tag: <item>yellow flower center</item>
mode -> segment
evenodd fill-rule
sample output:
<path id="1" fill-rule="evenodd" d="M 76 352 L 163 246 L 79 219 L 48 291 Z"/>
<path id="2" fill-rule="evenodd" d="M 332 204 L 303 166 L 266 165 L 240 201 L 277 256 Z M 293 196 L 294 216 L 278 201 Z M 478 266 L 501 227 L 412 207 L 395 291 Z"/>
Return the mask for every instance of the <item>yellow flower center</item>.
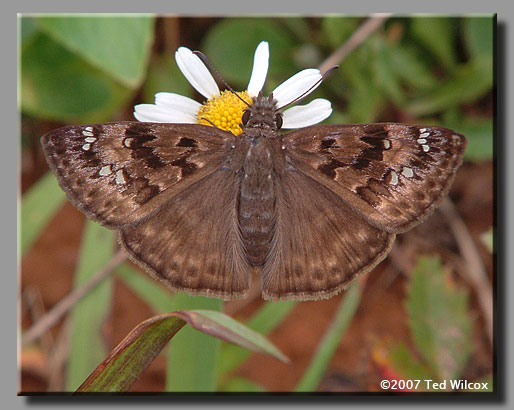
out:
<path id="1" fill-rule="evenodd" d="M 235 135 L 239 135 L 242 131 L 240 125 L 242 121 L 242 117 L 243 113 L 247 107 L 233 92 L 227 90 L 222 92 L 220 96 L 208 99 L 206 103 L 201 106 L 196 115 L 198 124 L 210 125 L 231 132 Z M 247 91 L 237 93 L 240 97 L 250 104 L 253 99 L 248 95 Z"/>

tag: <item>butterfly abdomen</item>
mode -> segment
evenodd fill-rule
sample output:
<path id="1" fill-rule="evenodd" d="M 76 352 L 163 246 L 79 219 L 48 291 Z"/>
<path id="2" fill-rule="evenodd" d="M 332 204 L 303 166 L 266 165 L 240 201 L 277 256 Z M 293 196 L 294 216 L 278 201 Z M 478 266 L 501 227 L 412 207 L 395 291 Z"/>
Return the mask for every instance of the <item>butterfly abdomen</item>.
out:
<path id="1" fill-rule="evenodd" d="M 241 184 L 239 200 L 239 224 L 248 260 L 252 266 L 262 266 L 269 252 L 274 226 L 275 206 L 276 202 L 272 176 L 272 163 L 269 151 L 263 139 L 257 139 L 249 148 L 243 167 L 243 178 Z"/>

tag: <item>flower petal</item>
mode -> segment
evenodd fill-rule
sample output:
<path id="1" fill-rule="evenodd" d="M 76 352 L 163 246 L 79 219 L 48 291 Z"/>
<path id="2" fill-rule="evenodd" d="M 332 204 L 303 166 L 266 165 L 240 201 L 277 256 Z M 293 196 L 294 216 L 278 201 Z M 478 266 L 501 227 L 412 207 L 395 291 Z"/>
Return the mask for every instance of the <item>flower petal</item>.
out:
<path id="1" fill-rule="evenodd" d="M 179 68 L 183 74 L 193 87 L 202 95 L 207 98 L 218 96 L 220 93 L 219 89 L 213 77 L 201 59 L 190 50 L 184 47 L 179 47 L 175 54 L 176 61 Z"/>
<path id="2" fill-rule="evenodd" d="M 299 97 L 308 95 L 321 84 L 322 75 L 318 69 L 306 69 L 299 72 L 278 86 L 273 92 L 273 97 L 277 102 L 277 107 L 282 107 L 290 103 Z"/>
<path id="3" fill-rule="evenodd" d="M 196 123 L 197 121 L 196 116 L 190 112 L 187 112 L 181 109 L 177 109 L 151 104 L 140 104 L 135 106 L 134 116 L 138 121 L 145 122 L 175 123 Z"/>
<path id="4" fill-rule="evenodd" d="M 284 111 L 282 128 L 287 129 L 306 127 L 321 122 L 332 114 L 331 102 L 325 99 L 320 98 L 312 101 L 308 104 L 300 106 L 293 107 Z"/>
<path id="5" fill-rule="evenodd" d="M 166 92 L 160 92 L 155 95 L 155 104 L 159 106 L 171 108 L 171 109 L 182 110 L 186 113 L 196 115 L 201 106 L 201 104 L 194 100 L 188 97 L 183 96 L 178 94 Z"/>
<path id="6" fill-rule="evenodd" d="M 267 41 L 262 41 L 257 47 L 254 56 L 254 60 L 252 72 L 247 89 L 248 93 L 251 97 L 255 97 L 262 89 L 264 85 L 266 78 L 269 65 L 269 45 Z"/>

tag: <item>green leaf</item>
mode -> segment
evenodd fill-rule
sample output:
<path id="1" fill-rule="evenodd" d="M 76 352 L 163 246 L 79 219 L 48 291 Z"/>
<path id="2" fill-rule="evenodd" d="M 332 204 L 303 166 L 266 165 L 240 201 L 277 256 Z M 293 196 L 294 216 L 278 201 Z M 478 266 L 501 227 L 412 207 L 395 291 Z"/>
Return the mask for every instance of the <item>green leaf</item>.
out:
<path id="1" fill-rule="evenodd" d="M 361 291 L 358 281 L 350 287 L 345 293 L 342 298 L 340 304 L 332 321 L 321 342 L 318 346 L 314 355 L 306 371 L 297 385 L 295 389 L 296 392 L 310 392 L 315 390 L 319 384 L 343 336 L 350 324 L 357 310 L 360 301 Z"/>
<path id="2" fill-rule="evenodd" d="M 109 355 L 89 376 L 76 391 L 81 393 L 96 392 L 124 392 L 129 390 L 132 385 L 166 345 L 171 338 L 187 323 L 183 320 L 170 314 L 153 317 L 143 322 L 131 331 L 113 350 Z"/>
<path id="3" fill-rule="evenodd" d="M 251 329 L 262 334 L 266 335 L 272 332 L 289 314 L 296 305 L 297 301 L 285 301 L 281 302 L 265 302 L 259 310 L 253 314 L 246 324 Z M 230 344 L 223 344 L 218 362 L 218 374 L 223 375 L 232 371 L 238 367 L 250 356 L 251 352 L 238 346 Z"/>
<path id="4" fill-rule="evenodd" d="M 277 25 L 285 28 L 292 33 L 296 37 L 297 43 L 304 43 L 306 44 L 312 42 L 312 31 L 309 24 L 308 18 L 294 16 L 296 17 L 277 17 L 272 19 Z"/>
<path id="5" fill-rule="evenodd" d="M 363 18 L 355 17 L 333 16 L 323 17 L 321 24 L 321 30 L 326 43 L 330 46 L 333 51 L 341 47 L 350 37 L 358 27 Z"/>
<path id="6" fill-rule="evenodd" d="M 397 344 L 389 347 L 389 359 L 394 369 L 404 377 L 404 379 L 417 380 L 426 380 L 433 379 L 433 375 L 426 367 L 426 366 L 417 359 L 406 345 L 402 343 Z"/>
<path id="7" fill-rule="evenodd" d="M 230 83 L 240 87 L 246 87 L 250 78 L 253 62 L 253 58 L 256 47 L 262 41 L 268 41 L 270 46 L 270 65 L 266 89 L 272 90 L 278 84 L 294 73 L 295 69 L 292 63 L 292 58 L 295 44 L 289 32 L 268 18 L 231 18 L 223 20 L 214 26 L 208 34 L 202 48 L 204 52 L 224 78 Z"/>
<path id="8" fill-rule="evenodd" d="M 92 67 L 83 60 L 56 43 L 46 35 L 39 32 L 21 52 L 21 92 L 22 110 L 30 115 L 51 120 L 60 120 L 66 122 L 100 122 L 108 120 L 118 110 L 125 104 L 130 96 L 129 90 L 122 87 L 102 72 Z"/>
<path id="9" fill-rule="evenodd" d="M 471 331 L 472 323 L 468 310 L 468 296 L 466 291 L 457 289 L 450 281 L 450 274 L 444 270 L 438 257 L 420 257 L 411 277 L 408 292 L 406 306 L 409 316 L 409 325 L 416 345 L 434 374 L 441 380 L 457 379 L 461 374 L 463 368 L 470 356 L 471 350 Z"/>
<path id="10" fill-rule="evenodd" d="M 402 106 L 405 101 L 405 97 L 399 82 L 399 77 L 397 73 L 393 68 L 390 57 L 392 48 L 383 40 L 379 37 L 374 37 L 375 59 L 374 57 L 372 67 L 373 71 L 374 81 L 381 90 L 383 94 L 398 106 Z"/>
<path id="11" fill-rule="evenodd" d="M 350 123 L 364 123 L 373 122 L 379 112 L 383 99 L 381 91 L 374 81 L 372 71 L 369 62 L 373 59 L 371 50 L 368 43 L 347 57 L 341 65 L 340 74 L 334 72 L 334 77 L 342 74 L 344 87 L 343 89 L 348 105 L 346 113 Z"/>
<path id="12" fill-rule="evenodd" d="M 494 46 L 493 42 L 494 38 L 494 16 L 490 15 L 489 16 L 471 17 L 465 18 L 463 21 L 464 26 L 463 31 L 466 48 L 471 57 L 490 54 L 492 57 Z"/>
<path id="13" fill-rule="evenodd" d="M 183 327 L 186 322 L 199 331 L 232 343 L 236 343 L 263 353 L 269 354 L 281 360 L 287 360 L 279 350 L 261 335 L 247 328 L 226 315 L 216 311 L 199 310 L 195 311 L 179 311 L 156 316 L 143 322 L 134 329 L 128 335 L 95 370 L 79 388 L 78 392 L 106 392 L 127 391 L 173 336 Z M 201 345 L 199 350 L 192 350 L 188 356 L 183 358 L 184 366 L 171 369 L 178 376 L 188 372 L 188 367 L 198 354 L 202 356 Z M 176 338 L 171 346 L 171 352 L 175 349 Z M 186 387 L 186 389 L 176 391 L 192 391 Z"/>
<path id="14" fill-rule="evenodd" d="M 290 360 L 263 335 L 238 322 L 229 316 L 217 311 L 201 310 L 183 311 L 182 313 L 189 315 L 189 322 L 195 329 L 200 330 L 225 341 L 238 345 L 255 352 L 267 354 L 272 356 L 286 363 L 290 363 Z M 214 322 L 218 326 L 211 326 Z"/>
<path id="15" fill-rule="evenodd" d="M 454 107 L 445 111 L 443 117 L 442 125 L 446 127 L 454 130 L 466 136 L 468 141 L 468 144 L 466 149 L 464 159 L 472 161 L 490 160 L 493 155 L 493 118 L 476 118 L 472 116 L 464 115 L 458 107 Z"/>
<path id="16" fill-rule="evenodd" d="M 157 282 L 144 273 L 127 264 L 125 264 L 117 269 L 118 275 L 127 286 L 139 297 L 146 303 L 147 303 L 154 312 L 159 313 L 169 312 L 174 306 L 174 296 L 166 289 Z"/>
<path id="17" fill-rule="evenodd" d="M 162 58 L 153 62 L 149 68 L 148 75 L 143 88 L 144 98 L 144 103 L 154 103 L 154 97 L 157 92 L 168 92 L 175 93 L 193 98 L 193 89 L 179 69 L 174 59 L 169 55 L 167 55 Z"/>
<path id="18" fill-rule="evenodd" d="M 446 68 L 451 70 L 454 66 L 456 61 L 455 50 L 455 30 L 458 19 L 449 17 L 415 17 L 410 20 L 412 33 L 420 42 L 424 46 L 431 51 Z"/>
<path id="19" fill-rule="evenodd" d="M 220 391 L 227 392 L 242 392 L 257 393 L 261 393 L 266 391 L 261 385 L 257 383 L 247 379 L 239 377 L 240 378 L 234 378 L 225 383 L 223 389 Z"/>
<path id="20" fill-rule="evenodd" d="M 334 110 L 330 116 L 326 121 L 326 123 L 333 124 L 348 124 L 352 122 L 348 114 L 339 112 Z"/>
<path id="21" fill-rule="evenodd" d="M 427 90 L 437 85 L 438 81 L 433 74 L 426 63 L 423 60 L 422 54 L 418 48 L 406 45 L 399 45 L 394 47 L 390 47 L 388 56 L 391 68 L 396 74 L 400 78 L 409 86 L 421 90 Z"/>
<path id="22" fill-rule="evenodd" d="M 215 391 L 217 385 L 216 370 L 220 344 L 220 340 L 195 331 L 191 328 L 187 327 L 174 338 L 173 347 L 168 353 L 166 380 L 166 391 L 210 392 Z M 198 296 L 194 297 L 184 293 L 178 293 L 174 295 L 172 310 L 180 310 L 207 309 L 220 311 L 223 303 L 217 299 Z M 179 373 L 176 369 L 180 369 Z"/>
<path id="23" fill-rule="evenodd" d="M 111 76 L 129 88 L 136 88 L 143 80 L 153 40 L 153 28 L 154 18 L 150 16 L 143 16 L 117 17 L 110 15 L 95 16 L 58 17 L 48 16 L 38 18 L 39 26 L 57 42 L 78 55 L 95 67 Z"/>
<path id="24" fill-rule="evenodd" d="M 20 29 L 20 37 L 22 48 L 37 32 L 37 25 L 34 17 L 19 17 L 18 22 Z"/>
<path id="25" fill-rule="evenodd" d="M 71 314 L 71 335 L 70 352 L 67 370 L 67 390 L 71 391 L 75 390 L 105 356 L 107 352 L 103 335 L 103 327 L 111 306 L 112 294 L 112 277 L 105 280 L 95 288 L 74 307 Z M 115 240 L 115 232 L 107 229 L 92 221 L 87 221 L 84 231 L 74 286 L 79 287 L 85 283 L 111 259 Z"/>
<path id="26" fill-rule="evenodd" d="M 21 250 L 22 254 L 27 251 L 34 242 L 39 236 L 50 220 L 65 201 L 65 195 L 59 186 L 53 172 L 48 172 L 27 192 L 23 196 L 21 206 L 21 229 L 20 233 L 21 241 Z"/>
<path id="27" fill-rule="evenodd" d="M 433 114 L 458 105 L 464 103 L 472 102 L 481 97 L 491 90 L 493 83 L 493 67 L 491 58 L 486 55 L 477 57 L 471 60 L 466 64 L 456 67 L 452 74 L 451 78 L 441 83 L 439 87 L 434 89 L 424 96 L 411 101 L 405 108 L 412 116 L 421 116 Z"/>
<path id="28" fill-rule="evenodd" d="M 486 119 L 464 118 L 462 122 L 447 124 L 447 123 L 442 124 L 461 133 L 467 137 L 468 143 L 464 157 L 466 160 L 475 161 L 490 160 L 493 156 L 493 123 L 492 119 Z"/>

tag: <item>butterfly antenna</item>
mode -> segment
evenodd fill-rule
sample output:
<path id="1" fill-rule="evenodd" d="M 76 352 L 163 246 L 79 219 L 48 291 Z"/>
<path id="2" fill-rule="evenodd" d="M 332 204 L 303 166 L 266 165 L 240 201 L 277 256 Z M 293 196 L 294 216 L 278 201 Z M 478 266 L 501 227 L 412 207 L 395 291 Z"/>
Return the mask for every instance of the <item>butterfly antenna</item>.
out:
<path id="1" fill-rule="evenodd" d="M 237 92 L 234 91 L 230 85 L 226 82 L 208 59 L 202 52 L 198 51 L 194 51 L 193 53 L 199 56 L 201 60 L 205 63 L 223 85 L 238 98 L 245 104 L 250 108 L 250 104 L 244 100 L 241 96 L 239 96 Z"/>
<path id="2" fill-rule="evenodd" d="M 305 96 L 308 94 L 322 82 L 331 74 L 334 70 L 339 68 L 339 66 L 334 66 L 327 70 L 318 81 L 302 94 L 287 104 L 277 109 L 280 110 L 300 100 Z"/>

